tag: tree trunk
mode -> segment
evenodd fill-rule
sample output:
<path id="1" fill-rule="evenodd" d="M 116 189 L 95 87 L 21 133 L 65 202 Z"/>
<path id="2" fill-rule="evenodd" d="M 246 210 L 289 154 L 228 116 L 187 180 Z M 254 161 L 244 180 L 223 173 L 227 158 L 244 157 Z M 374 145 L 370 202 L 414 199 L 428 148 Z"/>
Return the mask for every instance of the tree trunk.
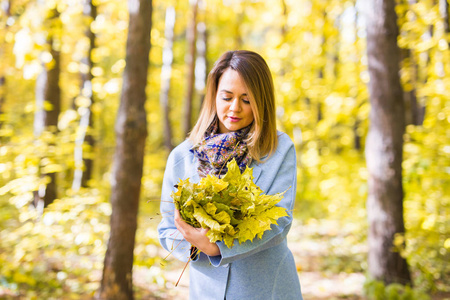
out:
<path id="1" fill-rule="evenodd" d="M 404 110 L 403 93 L 399 76 L 400 51 L 397 45 L 398 31 L 394 0 L 373 0 L 367 2 L 367 38 L 368 66 L 370 77 L 369 89 L 371 106 L 370 117 L 370 126 L 366 144 L 366 157 L 369 174 L 369 192 L 367 206 L 369 225 L 369 272 L 372 277 L 378 280 L 382 280 L 387 284 L 395 282 L 405 284 L 412 283 L 406 260 L 402 258 L 398 251 L 393 250 L 394 246 L 393 242 L 396 234 L 404 234 L 403 207 L 402 166 L 403 136 L 404 130 Z"/>
<path id="2" fill-rule="evenodd" d="M 414 125 L 420 125 L 421 123 L 419 119 L 420 106 L 417 100 L 416 88 L 417 84 L 417 65 L 415 62 L 412 51 L 409 49 L 401 49 L 401 60 L 403 63 L 403 68 L 407 68 L 411 75 L 410 81 L 407 89 L 403 91 L 405 115 L 405 125 L 413 124 Z"/>
<path id="3" fill-rule="evenodd" d="M 414 56 L 414 52 L 410 49 L 401 49 L 401 60 L 403 64 L 403 68 L 406 68 L 410 75 L 410 81 L 407 88 L 405 89 L 403 94 L 405 106 L 405 125 L 420 125 L 423 123 L 424 111 L 424 107 L 418 102 L 417 96 L 416 89 L 419 77 L 419 69 Z M 418 2 L 415 0 L 409 0 L 404 4 L 412 7 Z M 406 19 L 406 16 L 402 16 L 404 17 L 399 19 Z M 408 9 L 406 12 L 410 12 Z M 411 21 L 415 21 L 415 17 L 414 19 Z"/>
<path id="4" fill-rule="evenodd" d="M 196 48 L 197 24 L 197 20 L 198 0 L 193 0 L 192 9 L 193 10 L 191 22 L 187 32 L 188 53 L 187 58 L 188 71 L 187 76 L 187 90 L 185 102 L 185 119 L 184 130 L 186 137 L 191 130 L 192 124 L 192 111 L 194 92 L 195 76 Z"/>
<path id="5" fill-rule="evenodd" d="M 357 116 L 356 118 L 353 126 L 354 138 L 354 149 L 360 151 L 362 148 L 361 141 L 361 137 L 358 131 L 361 122 Z"/>
<path id="6" fill-rule="evenodd" d="M 93 160 L 83 153 L 85 148 L 88 152 L 92 153 L 95 143 L 94 137 L 91 132 L 93 127 L 93 117 L 92 108 L 94 101 L 92 86 L 92 82 L 93 76 L 91 71 L 93 67 L 92 54 L 95 47 L 95 43 L 96 37 L 90 28 L 91 24 L 97 17 L 97 7 L 93 4 L 92 0 L 85 0 L 83 10 L 84 15 L 89 18 L 88 28 L 86 34 L 90 42 L 89 48 L 85 58 L 83 59 L 83 63 L 88 66 L 87 72 L 81 74 L 81 96 L 86 97 L 89 101 L 89 105 L 80 109 L 80 128 L 76 142 L 75 151 L 75 169 L 72 189 L 76 191 L 81 187 L 88 187 L 88 181 L 92 178 Z"/>
<path id="7" fill-rule="evenodd" d="M 42 71 L 38 77 L 36 83 L 36 110 L 34 124 L 34 133 L 38 138 L 44 130 L 48 130 L 54 134 L 58 131 L 57 127 L 59 115 L 61 110 L 61 92 L 59 84 L 60 72 L 60 51 L 58 46 L 54 46 L 61 37 L 55 35 L 55 33 L 59 35 L 61 30 L 61 24 L 59 18 L 59 14 L 57 10 L 53 9 L 45 21 L 48 25 L 48 29 L 49 35 L 47 39 L 47 43 L 52 59 L 49 63 L 42 63 Z M 34 195 L 34 203 L 35 207 L 46 207 L 57 198 L 57 193 L 56 172 L 40 174 L 44 177 L 48 177 L 49 181 L 46 185 L 41 187 Z"/>
<path id="8" fill-rule="evenodd" d="M 147 125 L 145 108 L 147 77 L 149 62 L 150 39 L 152 12 L 152 1 L 146 0 L 130 0 L 128 4 L 129 10 L 129 29 L 126 50 L 126 65 L 123 76 L 123 82 L 120 105 L 116 122 L 116 148 L 113 162 L 111 199 L 112 211 L 110 223 L 111 229 L 106 253 L 100 290 L 100 299 L 133 299 L 132 280 L 133 253 L 135 240 L 143 164 L 145 143 L 147 132 Z"/>
<path id="9" fill-rule="evenodd" d="M 171 6 L 166 9 L 165 26 L 165 41 L 163 51 L 163 64 L 161 72 L 161 84 L 160 103 L 163 113 L 162 117 L 163 121 L 164 137 L 164 144 L 167 150 L 170 151 L 173 149 L 172 138 L 172 128 L 170 120 L 170 108 L 169 97 L 171 76 L 172 72 L 173 54 L 174 30 L 175 21 L 176 17 L 175 7 Z"/>

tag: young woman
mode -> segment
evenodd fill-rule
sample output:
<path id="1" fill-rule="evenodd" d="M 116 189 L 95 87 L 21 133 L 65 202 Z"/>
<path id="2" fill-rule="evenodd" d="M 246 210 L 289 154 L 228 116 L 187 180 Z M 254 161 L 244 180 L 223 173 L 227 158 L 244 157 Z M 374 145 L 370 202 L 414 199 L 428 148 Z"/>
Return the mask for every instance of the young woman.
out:
<path id="1" fill-rule="evenodd" d="M 302 299 L 300 285 L 293 256 L 287 245 L 286 237 L 291 226 L 296 190 L 296 157 L 294 145 L 287 135 L 276 130 L 274 89 L 270 70 L 262 57 L 253 51 L 228 51 L 218 59 L 208 77 L 206 97 L 198 120 L 188 138 L 171 152 L 167 162 L 162 191 L 161 211 L 164 217 L 157 228 L 161 245 L 179 259 L 186 262 L 191 258 L 190 267 L 190 299 L 270 299 L 297 300 Z M 278 205 L 286 208 L 289 216 L 281 218 L 262 237 L 240 244 L 236 242 L 232 248 L 228 248 L 223 242 L 210 243 L 206 235 L 206 229 L 192 227 L 181 219 L 179 212 L 175 209 L 170 196 L 179 180 L 189 178 L 191 182 L 197 182 L 208 174 L 220 176 L 228 172 L 223 166 L 234 157 L 242 171 L 247 165 L 253 169 L 254 182 L 267 194 L 271 195 L 288 190 Z M 200 254 L 196 256 L 192 249 L 200 249 Z"/>

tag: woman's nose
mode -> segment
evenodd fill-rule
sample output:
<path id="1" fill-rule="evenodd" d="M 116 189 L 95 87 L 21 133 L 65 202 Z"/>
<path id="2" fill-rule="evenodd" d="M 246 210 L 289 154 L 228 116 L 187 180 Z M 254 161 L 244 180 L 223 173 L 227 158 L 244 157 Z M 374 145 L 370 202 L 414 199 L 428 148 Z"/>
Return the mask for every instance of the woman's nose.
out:
<path id="1" fill-rule="evenodd" d="M 238 98 L 234 98 L 230 106 L 230 110 L 233 111 L 240 111 L 240 105 L 239 100 Z"/>

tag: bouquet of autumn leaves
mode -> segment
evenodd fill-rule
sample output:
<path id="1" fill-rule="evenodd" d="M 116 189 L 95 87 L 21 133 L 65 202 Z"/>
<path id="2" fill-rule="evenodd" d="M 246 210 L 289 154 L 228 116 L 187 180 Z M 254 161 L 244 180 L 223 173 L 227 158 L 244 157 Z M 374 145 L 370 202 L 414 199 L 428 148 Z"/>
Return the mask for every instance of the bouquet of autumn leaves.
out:
<path id="1" fill-rule="evenodd" d="M 227 247 L 231 248 L 236 238 L 240 244 L 248 240 L 252 241 L 256 237 L 261 238 L 264 232 L 270 229 L 271 224 L 276 224 L 277 219 L 287 215 L 286 208 L 275 206 L 282 198 L 285 192 L 267 196 L 253 181 L 253 169 L 247 167 L 242 174 L 234 159 L 227 164 L 228 172 L 221 178 L 210 175 L 204 178 L 198 183 L 190 183 L 189 178 L 180 181 L 176 186 L 177 191 L 172 194 L 175 206 L 180 212 L 182 219 L 192 226 L 205 228 L 209 229 L 207 236 L 211 242 L 223 241 Z"/>

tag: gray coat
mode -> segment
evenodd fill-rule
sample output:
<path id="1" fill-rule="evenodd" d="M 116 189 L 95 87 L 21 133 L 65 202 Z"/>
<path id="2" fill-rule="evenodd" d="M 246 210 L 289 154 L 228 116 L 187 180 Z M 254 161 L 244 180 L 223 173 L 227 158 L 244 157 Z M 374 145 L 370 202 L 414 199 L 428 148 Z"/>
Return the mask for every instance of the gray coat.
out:
<path id="1" fill-rule="evenodd" d="M 298 300 L 302 299 L 299 281 L 293 256 L 287 245 L 286 237 L 291 226 L 293 209 L 296 192 L 296 157 L 294 145 L 289 137 L 284 133 L 278 132 L 278 146 L 275 153 L 266 160 L 259 164 L 254 162 L 249 166 L 253 168 L 254 182 L 267 194 L 273 195 L 287 190 L 279 204 L 287 209 L 289 216 L 278 219 L 278 225 L 272 225 L 270 231 L 266 231 L 261 239 L 255 238 L 252 242 L 248 241 L 240 244 L 236 240 L 231 250 L 222 242 L 217 242 L 221 255 L 210 257 L 203 253 L 194 261 L 190 261 L 190 299 L 225 299 L 229 300 L 238 299 L 263 299 Z M 161 210 L 163 218 L 158 227 L 158 232 L 161 245 L 181 261 L 188 262 L 190 244 L 185 241 L 174 225 L 173 214 L 174 206 L 170 194 L 175 190 L 174 185 L 181 179 L 190 178 L 190 182 L 200 182 L 197 172 L 197 160 L 190 151 L 192 145 L 187 139 L 173 150 L 169 156 L 166 167 L 163 183 L 161 199 Z"/>

